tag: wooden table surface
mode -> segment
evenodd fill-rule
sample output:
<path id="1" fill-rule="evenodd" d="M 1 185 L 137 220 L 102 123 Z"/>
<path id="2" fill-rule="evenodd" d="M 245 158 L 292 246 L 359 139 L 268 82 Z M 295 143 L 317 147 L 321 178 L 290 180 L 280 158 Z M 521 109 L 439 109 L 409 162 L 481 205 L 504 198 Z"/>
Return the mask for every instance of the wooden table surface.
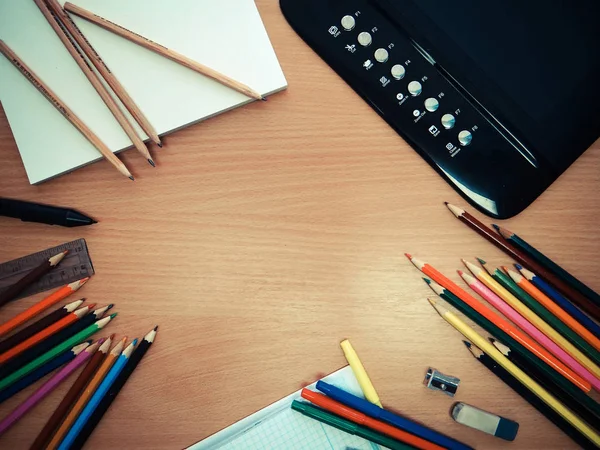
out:
<path id="1" fill-rule="evenodd" d="M 139 338 L 158 322 L 160 329 L 156 342 L 88 443 L 89 448 L 129 449 L 180 448 L 196 442 L 346 363 L 338 344 L 344 338 L 351 338 L 385 404 L 477 448 L 564 449 L 575 445 L 542 416 L 474 360 L 461 341 L 461 336 L 436 314 L 425 299 L 432 294 L 403 254 L 407 251 L 430 262 L 457 281 L 461 258 L 483 257 L 495 265 L 512 261 L 455 219 L 442 203 L 467 204 L 390 128 L 288 27 L 275 0 L 258 0 L 258 6 L 289 83 L 287 91 L 167 136 L 164 149 L 152 149 L 158 165 L 154 170 L 133 150 L 120 155 L 136 176 L 135 183 L 125 180 L 105 161 L 38 186 L 29 185 L 4 113 L 0 113 L 0 195 L 73 207 L 96 217 L 100 223 L 91 227 L 67 229 L 0 218 L 0 261 L 5 261 L 80 237 L 86 238 L 97 274 L 80 292 L 91 302 L 115 303 L 119 316 L 105 331 Z M 564 175 L 525 212 L 504 223 L 573 272 L 593 288 L 599 289 L 600 142 L 596 142 Z M 457 399 L 518 421 L 522 425 L 517 440 L 511 444 L 453 423 L 447 411 Z M 69 386 L 62 386 L 0 439 L 0 448 L 22 449 L 31 443 Z M 456 399 L 424 388 L 422 381 L 429 366 L 462 379 Z M 3 307 L 1 322 L 42 297 L 38 295 Z M 4 416 L 33 391 L 29 388 L 0 406 L 0 416 Z"/>

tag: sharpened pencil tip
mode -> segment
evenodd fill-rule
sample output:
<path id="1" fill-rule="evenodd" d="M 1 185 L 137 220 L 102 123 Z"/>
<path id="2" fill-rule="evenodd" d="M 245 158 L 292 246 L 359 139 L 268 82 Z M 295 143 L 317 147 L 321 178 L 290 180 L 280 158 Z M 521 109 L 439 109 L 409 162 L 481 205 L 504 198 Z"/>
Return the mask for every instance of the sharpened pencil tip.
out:
<path id="1" fill-rule="evenodd" d="M 464 343 L 467 348 L 471 348 L 472 346 L 473 345 L 469 342 L 464 340 L 462 342 Z"/>
<path id="2" fill-rule="evenodd" d="M 155 162 L 151 159 L 149 157 L 148 161 L 149 163 L 152 167 L 156 167 L 156 166 Z"/>
<path id="3" fill-rule="evenodd" d="M 487 263 L 487 262 L 481 258 L 478 257 L 476 258 L 478 262 L 482 265 L 488 264 Z"/>
<path id="4" fill-rule="evenodd" d="M 457 272 L 459 275 L 460 276 L 462 277 L 464 273 L 461 269 L 458 269 Z"/>
<path id="5" fill-rule="evenodd" d="M 261 101 L 266 102 L 267 100 L 267 98 L 265 97 L 261 97 Z"/>
<path id="6" fill-rule="evenodd" d="M 115 318 L 118 314 L 119 313 L 114 313 L 110 315 L 111 320 L 112 319 Z"/>
<path id="7" fill-rule="evenodd" d="M 423 277 L 423 279 L 429 286 L 431 283 L 433 281 L 428 278 Z"/>
<path id="8" fill-rule="evenodd" d="M 107 311 L 113 308 L 114 306 L 114 304 L 109 304 L 107 307 Z"/>
<path id="9" fill-rule="evenodd" d="M 499 232 L 500 228 L 497 224 L 492 224 L 493 228 L 497 231 Z"/>
<path id="10" fill-rule="evenodd" d="M 496 339 L 492 338 L 494 337 L 490 337 L 488 338 L 491 343 L 494 344 L 492 343 L 496 342 Z"/>
<path id="11" fill-rule="evenodd" d="M 162 142 L 158 141 L 160 142 L 157 143 L 158 147 L 163 148 L 163 146 Z"/>
<path id="12" fill-rule="evenodd" d="M 156 325 L 153 330 L 156 331 L 157 331 L 159 326 L 157 325 Z"/>
<path id="13" fill-rule="evenodd" d="M 523 266 L 519 264 L 515 264 L 515 266 L 519 271 L 523 269 Z"/>
<path id="14" fill-rule="evenodd" d="M 408 253 L 404 253 L 405 256 L 410 260 L 412 260 L 412 255 Z"/>
<path id="15" fill-rule="evenodd" d="M 446 201 L 444 203 L 446 206 L 450 203 Z"/>
<path id="16" fill-rule="evenodd" d="M 133 181 L 135 181 L 135 180 L 133 176 L 130 176 L 129 179 Z"/>

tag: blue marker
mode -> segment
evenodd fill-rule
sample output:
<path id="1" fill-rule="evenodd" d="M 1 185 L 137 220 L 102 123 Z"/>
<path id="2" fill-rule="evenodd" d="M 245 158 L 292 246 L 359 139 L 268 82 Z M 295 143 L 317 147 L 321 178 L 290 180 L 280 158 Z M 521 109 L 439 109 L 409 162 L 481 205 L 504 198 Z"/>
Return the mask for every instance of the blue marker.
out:
<path id="1" fill-rule="evenodd" d="M 119 374 L 123 369 L 127 363 L 137 343 L 136 338 L 121 354 L 113 366 L 98 387 L 96 391 L 92 396 L 60 444 L 57 450 L 68 450 L 73 444 L 78 435 L 112 385 Z"/>
<path id="2" fill-rule="evenodd" d="M 403 417 L 397 415 L 375 405 L 359 397 L 353 395 L 323 381 L 317 381 L 316 388 L 321 392 L 331 398 L 349 407 L 357 410 L 375 419 L 381 420 L 400 429 L 450 450 L 473 450 L 472 447 L 455 440 Z"/>
<path id="3" fill-rule="evenodd" d="M 524 277 L 530 281 L 533 285 L 544 293 L 582 325 L 597 337 L 600 338 L 600 326 L 582 312 L 560 293 L 552 287 L 540 277 L 525 269 L 521 265 L 515 265 Z"/>

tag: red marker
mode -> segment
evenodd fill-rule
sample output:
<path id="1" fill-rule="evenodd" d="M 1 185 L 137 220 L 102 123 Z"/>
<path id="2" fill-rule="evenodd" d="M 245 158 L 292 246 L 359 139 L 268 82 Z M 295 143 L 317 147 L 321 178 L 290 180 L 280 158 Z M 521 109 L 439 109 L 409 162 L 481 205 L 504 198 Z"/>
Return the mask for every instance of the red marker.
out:
<path id="1" fill-rule="evenodd" d="M 328 411 L 357 424 L 362 425 L 391 437 L 420 449 L 427 450 L 444 450 L 444 448 L 414 435 L 406 432 L 380 421 L 373 419 L 326 396 L 304 388 L 302 391 L 301 396 L 316 405 Z"/>

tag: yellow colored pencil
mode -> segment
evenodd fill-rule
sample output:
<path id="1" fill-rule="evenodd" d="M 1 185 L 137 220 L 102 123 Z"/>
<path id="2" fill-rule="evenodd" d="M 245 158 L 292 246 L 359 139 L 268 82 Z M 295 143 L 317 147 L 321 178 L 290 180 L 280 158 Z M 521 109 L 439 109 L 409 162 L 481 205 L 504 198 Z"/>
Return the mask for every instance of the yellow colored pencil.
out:
<path id="1" fill-rule="evenodd" d="M 429 299 L 430 303 L 439 314 L 445 320 L 470 341 L 479 348 L 520 382 L 525 387 L 579 431 L 588 439 L 597 446 L 600 447 L 600 436 L 590 427 L 551 394 L 536 382 L 507 358 L 489 342 L 470 327 L 457 316 L 433 300 Z"/>
<path id="2" fill-rule="evenodd" d="M 380 407 L 382 407 L 379 397 L 363 365 L 354 349 L 349 341 L 347 339 L 339 343 L 349 364 L 361 388 L 366 399 L 370 402 Z"/>
<path id="3" fill-rule="evenodd" d="M 600 377 L 600 368 L 590 359 L 553 328 L 491 277 L 485 270 L 467 261 L 463 260 L 464 264 L 474 275 L 478 279 L 513 308 L 527 320 L 565 351 L 597 377 Z"/>
<path id="4" fill-rule="evenodd" d="M 58 447 L 80 413 L 103 379 L 123 350 L 127 337 L 124 337 L 120 342 L 115 345 L 88 384 L 79 398 L 54 435 L 52 439 L 45 450 L 54 450 Z"/>

